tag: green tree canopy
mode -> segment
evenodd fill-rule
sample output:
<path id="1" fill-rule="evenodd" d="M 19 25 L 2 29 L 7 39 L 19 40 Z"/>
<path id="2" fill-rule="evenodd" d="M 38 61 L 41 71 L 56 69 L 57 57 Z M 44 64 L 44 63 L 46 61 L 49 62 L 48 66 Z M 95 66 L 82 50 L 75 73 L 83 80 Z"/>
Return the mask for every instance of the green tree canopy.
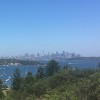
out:
<path id="1" fill-rule="evenodd" d="M 12 89 L 17 90 L 19 90 L 21 85 L 21 79 L 20 70 L 17 68 L 16 68 L 13 75 L 12 84 Z"/>
<path id="2" fill-rule="evenodd" d="M 52 76 L 56 71 L 57 73 L 60 68 L 58 62 L 56 60 L 52 60 L 49 62 L 48 63 L 46 67 L 46 72 L 47 76 Z"/>
<path id="3" fill-rule="evenodd" d="M 41 67 L 40 66 L 37 70 L 36 77 L 38 79 L 43 79 L 41 78 L 45 77 L 45 69 Z"/>

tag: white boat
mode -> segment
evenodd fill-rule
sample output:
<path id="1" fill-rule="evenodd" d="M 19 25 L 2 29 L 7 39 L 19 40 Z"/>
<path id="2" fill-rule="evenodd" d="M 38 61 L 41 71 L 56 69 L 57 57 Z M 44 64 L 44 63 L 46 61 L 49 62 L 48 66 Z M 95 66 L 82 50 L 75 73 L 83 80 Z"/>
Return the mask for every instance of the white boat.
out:
<path id="1" fill-rule="evenodd" d="M 11 79 L 10 75 L 8 78 Z"/>
<path id="2" fill-rule="evenodd" d="M 8 79 L 5 80 L 6 82 L 10 80 Z"/>

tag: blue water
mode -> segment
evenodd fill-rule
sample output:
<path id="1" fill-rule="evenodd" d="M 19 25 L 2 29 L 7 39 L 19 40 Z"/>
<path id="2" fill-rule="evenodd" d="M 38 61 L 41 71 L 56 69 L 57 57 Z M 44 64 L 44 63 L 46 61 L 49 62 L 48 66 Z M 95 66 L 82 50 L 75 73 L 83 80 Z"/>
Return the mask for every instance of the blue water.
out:
<path id="1" fill-rule="evenodd" d="M 13 73 L 16 68 L 20 68 L 19 69 L 21 73 L 21 76 L 25 77 L 27 73 L 28 72 L 32 72 L 33 74 L 34 75 L 35 75 L 39 66 L 35 65 L 33 66 L 0 66 L 0 79 L 2 79 L 3 83 L 6 85 L 10 86 L 11 84 Z M 62 60 L 58 61 L 60 66 L 62 67 L 67 64 L 74 67 L 83 68 L 97 68 L 98 64 L 99 62 L 100 64 L 100 60 Z M 49 61 L 40 61 L 45 64 Z"/>
<path id="2" fill-rule="evenodd" d="M 25 77 L 27 74 L 27 72 L 32 72 L 34 76 L 36 72 L 38 67 L 40 67 L 35 65 L 33 66 L 0 66 L 0 80 L 1 78 L 4 84 L 10 86 L 11 84 L 12 79 L 14 70 L 17 68 L 19 68 L 20 72 L 21 72 L 21 76 Z"/>
<path id="3" fill-rule="evenodd" d="M 62 67 L 66 65 L 66 64 L 72 66 L 72 67 L 85 68 L 96 68 L 100 62 L 100 60 L 91 60 L 87 59 L 89 60 L 60 60 L 56 61 L 60 63 L 58 64 Z M 40 61 L 43 63 L 47 63 L 49 61 Z"/>

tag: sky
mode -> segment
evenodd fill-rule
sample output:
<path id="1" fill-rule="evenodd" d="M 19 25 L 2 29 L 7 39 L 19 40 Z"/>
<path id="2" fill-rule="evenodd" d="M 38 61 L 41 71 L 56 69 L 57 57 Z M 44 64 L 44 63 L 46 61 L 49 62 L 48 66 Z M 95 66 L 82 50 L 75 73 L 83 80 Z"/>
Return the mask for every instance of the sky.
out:
<path id="1" fill-rule="evenodd" d="M 23 54 L 27 52 L 36 54 L 38 52 L 42 53 L 44 51 L 45 53 L 50 52 L 57 52 L 55 51 L 61 52 L 64 50 L 69 52 L 73 52 L 81 54 L 83 56 L 100 56 L 100 4 L 100 0 L 0 0 L 0 56 L 4 56 L 19 55 Z"/>

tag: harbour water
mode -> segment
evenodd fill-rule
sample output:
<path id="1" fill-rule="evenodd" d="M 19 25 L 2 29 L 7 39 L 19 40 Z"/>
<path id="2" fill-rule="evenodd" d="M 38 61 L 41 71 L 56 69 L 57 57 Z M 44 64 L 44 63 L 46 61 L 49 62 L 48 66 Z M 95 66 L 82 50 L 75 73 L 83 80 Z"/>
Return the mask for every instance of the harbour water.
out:
<path id="1" fill-rule="evenodd" d="M 32 72 L 33 74 L 34 75 L 35 75 L 39 66 L 40 65 L 36 65 L 32 66 L 0 66 L 0 79 L 2 79 L 3 83 L 6 85 L 10 86 L 11 84 L 12 79 L 14 70 L 17 68 L 19 68 L 20 72 L 21 72 L 21 76 L 25 77 L 27 73 L 28 72 Z M 60 66 L 62 67 L 67 64 L 68 65 L 75 67 L 82 68 L 97 68 L 97 67 L 100 62 L 100 60 L 66 60 L 68 61 L 64 60 L 59 60 L 61 61 L 58 61 Z M 45 64 L 49 61 L 40 61 Z"/>
<path id="2" fill-rule="evenodd" d="M 27 72 L 32 72 L 33 74 L 33 76 L 36 72 L 39 66 L 33 65 L 35 66 L 0 66 L 0 78 L 3 82 L 5 85 L 10 86 L 11 84 L 12 79 L 14 70 L 17 68 L 20 70 L 21 76 L 25 77 L 27 74 Z"/>

